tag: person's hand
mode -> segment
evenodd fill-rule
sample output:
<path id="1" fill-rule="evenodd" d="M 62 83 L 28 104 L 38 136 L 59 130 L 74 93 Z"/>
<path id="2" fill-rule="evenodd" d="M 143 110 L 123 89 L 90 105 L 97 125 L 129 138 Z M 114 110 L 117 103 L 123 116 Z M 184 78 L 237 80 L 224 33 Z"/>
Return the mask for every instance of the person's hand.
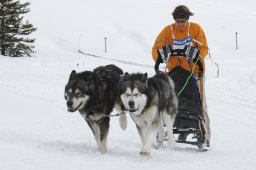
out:
<path id="1" fill-rule="evenodd" d="M 159 63 L 163 63 L 163 60 L 159 50 L 157 50 L 158 56 L 157 61 L 155 62 Z"/>
<path id="2" fill-rule="evenodd" d="M 162 71 L 158 70 L 155 70 L 157 76 L 157 74 L 162 74 Z"/>
<path id="3" fill-rule="evenodd" d="M 162 47 L 164 48 L 158 49 L 157 53 L 158 51 L 158 55 L 159 61 L 160 63 L 167 62 L 169 55 L 168 50 L 166 46 Z"/>
<path id="4" fill-rule="evenodd" d="M 190 63 L 196 60 L 196 59 L 199 55 L 199 49 L 198 49 L 193 46 L 189 45 L 187 46 L 186 47 L 186 56 L 188 63 Z"/>

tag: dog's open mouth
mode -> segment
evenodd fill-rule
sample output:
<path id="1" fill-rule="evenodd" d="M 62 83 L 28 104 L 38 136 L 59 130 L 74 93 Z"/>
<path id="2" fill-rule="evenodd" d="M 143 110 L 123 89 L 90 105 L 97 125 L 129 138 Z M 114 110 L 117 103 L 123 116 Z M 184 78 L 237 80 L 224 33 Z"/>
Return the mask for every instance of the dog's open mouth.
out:
<path id="1" fill-rule="evenodd" d="M 70 112 L 74 112 L 78 110 L 78 108 L 82 105 L 82 101 L 78 106 L 79 107 L 73 108 L 68 108 L 69 113 Z"/>
<path id="2" fill-rule="evenodd" d="M 129 112 L 131 113 L 135 112 L 139 110 L 139 106 L 137 109 L 133 108 L 128 109 Z"/>

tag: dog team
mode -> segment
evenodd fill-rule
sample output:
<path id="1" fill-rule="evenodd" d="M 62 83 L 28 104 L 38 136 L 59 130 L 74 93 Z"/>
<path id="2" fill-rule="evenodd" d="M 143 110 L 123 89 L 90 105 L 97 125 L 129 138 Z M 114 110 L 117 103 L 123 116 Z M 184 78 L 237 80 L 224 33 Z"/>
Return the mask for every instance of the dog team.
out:
<path id="1" fill-rule="evenodd" d="M 131 74 L 127 73 L 123 74 L 123 70 L 114 65 L 107 65 L 98 67 L 92 71 L 86 71 L 79 73 L 73 70 L 70 75 L 68 82 L 65 88 L 65 98 L 67 102 L 67 107 L 68 111 L 73 112 L 78 111 L 86 121 L 93 133 L 97 144 L 98 152 L 105 153 L 107 149 L 107 140 L 110 123 L 110 115 L 114 108 L 120 113 L 130 112 L 129 113 L 137 128 L 142 144 L 140 154 L 144 156 L 149 156 L 153 144 L 156 138 L 158 131 L 159 133 L 160 141 L 163 141 L 165 137 L 163 127 L 165 125 L 167 129 L 168 139 L 168 144 L 171 148 L 175 147 L 175 142 L 172 129 L 177 113 L 178 100 L 174 90 L 174 84 L 170 77 L 162 73 L 156 75 L 152 77 L 148 77 L 147 73 L 135 73 Z M 127 126 L 126 114 L 121 114 L 119 118 L 120 126 L 124 130 Z"/>

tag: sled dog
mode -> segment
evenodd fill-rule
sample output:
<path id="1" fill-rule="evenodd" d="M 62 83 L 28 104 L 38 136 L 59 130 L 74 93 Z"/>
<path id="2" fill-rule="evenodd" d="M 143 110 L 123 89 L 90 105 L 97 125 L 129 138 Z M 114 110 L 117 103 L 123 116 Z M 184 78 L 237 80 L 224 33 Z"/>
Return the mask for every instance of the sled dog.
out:
<path id="1" fill-rule="evenodd" d="M 168 138 L 168 145 L 174 148 L 176 143 L 173 134 L 173 126 L 177 112 L 178 101 L 174 89 L 174 84 L 172 80 L 167 75 L 163 74 L 158 74 L 153 77 L 148 78 L 147 73 L 137 73 L 133 74 L 125 73 L 121 84 L 120 95 L 121 100 L 124 107 L 130 114 L 131 117 L 135 123 L 142 143 L 140 154 L 144 156 L 150 156 L 151 147 L 156 137 L 158 131 L 162 128 L 162 133 L 161 137 L 163 141 L 164 136 L 163 131 L 163 123 L 166 125 Z"/>
<path id="2" fill-rule="evenodd" d="M 110 120 L 109 116 L 112 111 L 116 101 L 119 96 L 119 83 L 121 76 L 119 75 L 123 75 L 123 71 L 115 65 L 109 65 L 105 66 L 101 66 L 96 68 L 92 71 L 85 71 L 77 74 L 75 70 L 73 70 L 70 75 L 69 80 L 65 88 L 65 98 L 67 102 L 67 108 L 69 112 L 74 112 L 78 110 L 83 117 L 86 121 L 93 133 L 97 144 L 97 148 L 100 153 L 105 153 L 107 149 L 107 139 L 109 128 L 109 124 Z"/>

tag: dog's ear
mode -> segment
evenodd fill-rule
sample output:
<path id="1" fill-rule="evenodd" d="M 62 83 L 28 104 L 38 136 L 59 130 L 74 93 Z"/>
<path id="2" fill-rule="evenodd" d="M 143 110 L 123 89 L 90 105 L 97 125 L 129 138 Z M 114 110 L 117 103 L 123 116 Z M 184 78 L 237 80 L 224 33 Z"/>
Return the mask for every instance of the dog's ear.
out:
<path id="1" fill-rule="evenodd" d="M 76 74 L 77 74 L 75 70 L 74 69 L 71 73 L 69 78 L 70 80 L 75 78 Z"/>
<path id="2" fill-rule="evenodd" d="M 141 80 L 144 82 L 146 82 L 148 77 L 147 73 L 144 73 L 142 76 Z"/>
<path id="3" fill-rule="evenodd" d="M 123 76 L 124 81 L 128 81 L 130 77 L 129 73 L 127 72 L 125 72 L 124 77 Z"/>

